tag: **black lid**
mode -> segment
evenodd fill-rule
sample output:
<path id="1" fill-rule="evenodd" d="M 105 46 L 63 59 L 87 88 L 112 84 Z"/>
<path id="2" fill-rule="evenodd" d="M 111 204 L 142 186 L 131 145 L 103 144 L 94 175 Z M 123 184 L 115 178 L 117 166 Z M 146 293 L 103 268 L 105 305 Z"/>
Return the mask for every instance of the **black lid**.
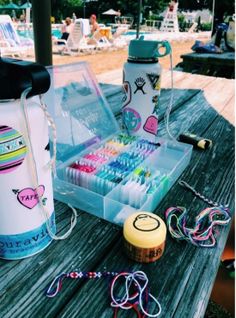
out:
<path id="1" fill-rule="evenodd" d="M 32 86 L 32 89 L 27 96 L 28 97 L 38 95 L 47 92 L 50 86 L 50 76 L 48 72 L 44 66 L 37 63 L 7 58 L 0 58 L 0 99 L 18 99 L 21 95 L 24 90 Z"/>

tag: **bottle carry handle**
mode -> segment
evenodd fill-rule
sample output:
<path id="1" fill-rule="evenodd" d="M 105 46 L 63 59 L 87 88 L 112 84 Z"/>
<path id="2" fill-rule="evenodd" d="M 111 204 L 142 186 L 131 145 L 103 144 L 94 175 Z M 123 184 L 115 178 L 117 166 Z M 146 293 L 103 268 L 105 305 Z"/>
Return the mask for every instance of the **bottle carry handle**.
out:
<path id="1" fill-rule="evenodd" d="M 159 43 L 158 41 L 157 49 L 155 53 L 155 57 L 163 57 L 171 53 L 171 47 L 168 41 L 160 41 Z M 161 49 L 159 48 L 163 48 L 161 47 L 165 48 L 165 51 L 162 55 L 159 50 Z"/>
<path id="2" fill-rule="evenodd" d="M 32 88 L 31 89 L 26 96 L 29 97 L 42 94 L 47 92 L 50 86 L 50 76 L 48 72 L 45 67 L 37 63 L 20 60 L 0 57 L 0 67 L 1 71 L 0 76 L 0 82 L 1 88 L 0 95 L 0 99 L 17 99 L 21 97 L 22 92 L 28 88 Z"/>

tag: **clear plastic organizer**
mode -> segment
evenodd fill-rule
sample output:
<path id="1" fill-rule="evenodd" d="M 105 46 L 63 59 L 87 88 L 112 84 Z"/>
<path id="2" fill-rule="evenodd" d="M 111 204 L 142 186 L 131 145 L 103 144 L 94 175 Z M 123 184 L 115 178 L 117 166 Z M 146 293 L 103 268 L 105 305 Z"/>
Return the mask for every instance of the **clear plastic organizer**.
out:
<path id="1" fill-rule="evenodd" d="M 132 213 L 138 210 L 153 211 L 157 206 L 187 166 L 191 158 L 192 149 L 191 145 L 159 138 L 154 143 L 139 137 L 129 136 L 125 133 L 121 132 L 116 120 L 86 62 L 82 62 L 71 65 L 66 65 L 48 68 L 52 80 L 50 91 L 45 97 L 50 112 L 53 116 L 57 129 L 57 175 L 54 181 L 54 194 L 56 199 L 65 203 L 69 203 L 78 208 L 117 224 L 123 224 L 124 220 Z"/>

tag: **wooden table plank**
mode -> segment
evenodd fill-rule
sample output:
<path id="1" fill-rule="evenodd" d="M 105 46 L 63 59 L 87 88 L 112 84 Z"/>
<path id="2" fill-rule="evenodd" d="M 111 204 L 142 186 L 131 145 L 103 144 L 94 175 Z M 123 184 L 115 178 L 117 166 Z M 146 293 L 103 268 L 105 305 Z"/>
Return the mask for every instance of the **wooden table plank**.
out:
<path id="1" fill-rule="evenodd" d="M 4 318 L 25 317 L 38 318 L 45 317 L 54 318 L 67 314 L 78 318 L 91 317 L 108 317 L 109 303 L 105 301 L 108 297 L 104 293 L 104 282 L 80 282 L 70 281 L 66 282 L 62 292 L 56 299 L 46 299 L 43 292 L 53 277 L 64 270 L 79 268 L 86 271 L 96 269 L 103 270 L 104 265 L 108 268 L 123 269 L 125 265 L 130 268 L 144 268 L 132 262 L 128 262 L 121 252 L 121 232 L 113 225 L 85 213 L 79 213 L 79 222 L 77 228 L 70 238 L 62 242 L 54 242 L 42 253 L 31 258 L 15 262 L 0 261 L 1 273 L 6 273 L 4 280 L 0 280 L 0 294 L 1 298 L 0 311 Z M 225 165 L 229 164 L 229 160 L 232 156 L 232 150 L 225 154 L 227 147 L 232 144 L 231 139 L 226 143 L 225 138 L 231 136 L 232 127 L 223 125 L 219 132 L 224 136 L 218 135 L 213 149 L 208 152 L 194 152 L 192 164 L 184 175 L 189 177 L 190 181 L 200 187 L 203 186 L 208 195 L 212 195 L 215 191 L 216 196 L 220 194 L 221 190 L 219 179 L 225 176 L 223 168 L 217 171 L 211 172 L 213 168 L 210 160 L 214 155 L 217 164 L 224 154 L 225 159 Z M 217 113 L 204 102 L 200 103 L 200 92 L 193 98 L 189 97 L 182 105 L 175 109 L 171 118 L 172 128 L 177 127 L 180 122 L 188 123 L 187 119 L 190 113 L 195 116 L 193 126 L 195 133 L 211 135 L 211 124 L 217 121 Z M 180 244 L 171 241 L 167 248 L 166 253 L 170 258 L 164 257 L 159 262 L 144 267 L 152 281 L 152 287 L 155 291 L 156 286 L 160 286 L 160 296 L 168 290 L 167 282 L 163 283 L 163 278 L 168 269 L 172 274 L 172 281 L 176 275 L 175 271 L 171 272 L 174 262 L 180 272 L 182 267 L 182 261 L 190 259 L 193 247 L 187 244 L 184 250 Z M 161 204 L 157 211 L 163 211 L 171 202 L 171 198 L 177 198 L 179 203 L 184 203 L 199 210 L 204 205 L 176 185 Z M 56 204 L 61 209 L 56 219 L 59 219 L 59 228 L 66 226 L 68 219 L 63 218 L 69 216 L 70 210 L 64 204 Z M 231 202 L 232 200 L 231 190 L 233 179 L 231 175 L 227 175 L 232 180 L 227 185 L 222 195 L 227 193 Z M 218 172 L 219 180 L 212 185 L 212 177 Z M 176 302 L 172 304 L 172 313 L 176 308 L 176 304 L 181 300 L 176 296 Z M 190 277 L 192 265 L 186 268 L 188 272 L 187 277 Z M 96 291 L 95 284 L 101 284 L 101 288 Z M 99 304 L 97 301 L 96 294 L 101 300 Z M 223 145 L 216 142 L 223 139 Z M 222 149 L 218 156 L 218 146 Z M 99 313 L 102 315 L 94 316 L 94 312 Z M 210 171 L 204 174 L 202 173 L 205 169 Z M 179 288 L 173 288 L 173 294 Z M 163 129 L 163 124 L 160 124 L 160 129 Z M 176 250 L 178 257 L 174 258 Z M 96 307 L 91 307 L 93 302 Z M 155 273 L 161 273 L 158 277 Z M 82 311 L 86 315 L 81 315 Z M 186 277 L 186 285 L 188 280 Z"/>
<path id="2" fill-rule="evenodd" d="M 102 255 L 102 251 L 107 249 L 116 239 L 112 234 L 114 230 L 112 225 L 108 224 L 101 234 L 97 236 L 94 232 L 94 226 L 100 226 L 101 221 L 85 213 L 79 213 L 79 224 L 82 217 L 84 222 L 77 226 L 92 232 L 87 234 L 93 239 L 97 239 L 100 243 L 90 251 L 93 256 L 93 263 L 89 259 L 89 254 L 81 262 L 80 255 L 72 249 L 75 245 L 83 254 L 84 250 L 83 244 L 87 242 L 86 238 L 78 244 L 73 243 L 79 241 L 84 232 L 79 230 L 79 232 L 74 231 L 73 235 L 69 239 L 64 242 L 53 242 L 44 252 L 33 257 L 21 261 L 11 262 L 0 260 L 0 264 L 2 271 L 5 275 L 4 280 L 0 280 L 0 290 L 1 300 L 0 309 L 4 315 L 4 318 L 13 317 L 25 317 L 28 311 L 30 312 L 34 309 L 35 318 L 40 311 L 40 315 L 46 314 L 55 316 L 57 312 L 71 296 L 73 292 L 73 285 L 71 285 L 70 292 L 52 306 L 49 306 L 50 300 L 44 300 L 43 291 L 49 279 L 56 270 L 62 270 L 67 267 L 72 263 L 78 264 L 78 261 L 82 267 L 85 261 L 85 267 L 91 269 Z M 58 228 L 63 229 L 68 222 L 70 210 L 64 204 L 59 204 L 56 208 L 57 214 Z M 196 95 L 199 91 L 184 91 L 176 94 L 175 105 L 179 107 L 181 103 Z M 169 101 L 169 91 L 164 91 L 162 95 L 163 105 Z M 70 254 L 65 257 L 64 249 L 73 250 Z M 22 291 L 14 295 L 13 291 L 17 286 Z M 14 297 L 14 302 L 18 306 L 10 306 L 13 302 L 11 297 Z M 109 93 L 108 102 L 110 97 L 115 96 Z M 107 239 L 102 241 L 103 234 Z M 37 275 L 35 275 L 35 268 L 37 268 Z M 115 98 L 118 104 L 119 104 L 118 98 Z M 56 260 L 53 264 L 53 262 L 56 254 Z"/>
<path id="3" fill-rule="evenodd" d="M 235 125 L 235 96 L 233 96 L 224 107 L 221 113 L 222 116 L 232 124 Z"/>
<path id="4" fill-rule="evenodd" d="M 0 309 L 1 317 L 7 318 L 12 317 L 55 317 L 57 313 L 72 296 L 77 287 L 73 284 L 69 287 L 66 294 L 62 295 L 62 298 L 55 302 L 50 299 L 45 297 L 45 289 L 54 274 L 58 271 L 62 271 L 66 268 L 71 268 L 76 265 L 77 266 L 92 268 L 104 253 L 110 250 L 111 239 L 117 231 L 117 228 L 110 224 L 86 213 L 82 212 L 79 214 L 77 226 L 70 237 L 67 240 L 59 242 L 54 241 L 44 252 L 27 259 L 17 261 L 17 267 L 13 267 L 0 281 L 0 297 L 1 295 Z M 63 228 L 63 224 L 68 224 L 68 217 L 72 211 L 65 205 L 60 203 L 59 205 L 62 209 L 59 213 L 63 210 L 67 212 L 67 218 L 65 218 L 58 223 L 58 229 Z M 7 262 L 14 264 L 15 262 L 8 262 L 0 259 L 1 270 Z"/>
<path id="5" fill-rule="evenodd" d="M 222 229 L 218 243 L 218 247 L 213 249 L 205 249 L 197 248 L 185 243 L 180 244 L 168 237 L 166 250 L 164 256 L 155 264 L 141 265 L 127 260 L 122 251 L 122 241 L 120 237 L 110 254 L 97 266 L 96 270 L 101 270 L 105 267 L 109 270 L 143 269 L 150 276 L 152 288 L 163 305 L 163 313 L 161 317 L 167 318 L 171 317 L 182 318 L 202 317 L 204 313 L 217 270 L 221 253 L 230 227 Z M 225 199 L 230 202 L 230 206 L 233 211 L 233 169 L 224 169 L 218 165 L 220 158 L 224 157 L 224 168 L 234 166 L 233 128 L 208 105 L 205 100 L 205 112 L 193 123 L 192 128 L 197 134 L 204 134 L 215 141 L 212 149 L 206 152 L 194 151 L 190 167 L 185 171 L 184 176 L 192 184 L 212 198 L 221 201 Z M 109 306 L 108 295 L 105 282 L 101 280 L 96 282 L 92 281 L 88 282 L 79 289 L 72 299 L 59 315 L 59 317 L 84 317 L 96 311 L 96 317 L 111 317 L 112 312 Z M 176 184 L 168 194 L 156 211 L 159 215 L 163 216 L 163 211 L 171 205 L 178 204 L 188 206 L 193 216 L 206 205 L 201 201 L 195 198 Z M 175 115 L 184 121 L 186 114 L 192 109 L 199 105 L 199 101 L 192 101 L 191 107 L 184 105 L 185 112 L 180 114 L 180 109 L 172 115 L 172 121 L 176 122 Z M 205 125 L 203 118 L 210 119 L 209 125 Z M 129 314 L 122 313 L 122 317 L 129 317 Z M 200 316 L 194 316 L 197 309 Z M 222 180 L 227 180 L 223 187 Z M 203 296 L 196 297 L 196 293 Z M 222 143 L 217 142 L 220 139 Z"/>
<path id="6" fill-rule="evenodd" d="M 234 91 L 235 84 L 235 80 L 229 79 L 216 78 L 215 81 L 211 82 L 204 90 L 204 94 L 209 103 L 221 114 L 223 110 L 228 103 L 234 96 L 235 92 Z M 233 115 L 233 108 L 231 108 L 231 111 Z M 217 93 L 219 92 L 223 92 L 221 94 Z"/>

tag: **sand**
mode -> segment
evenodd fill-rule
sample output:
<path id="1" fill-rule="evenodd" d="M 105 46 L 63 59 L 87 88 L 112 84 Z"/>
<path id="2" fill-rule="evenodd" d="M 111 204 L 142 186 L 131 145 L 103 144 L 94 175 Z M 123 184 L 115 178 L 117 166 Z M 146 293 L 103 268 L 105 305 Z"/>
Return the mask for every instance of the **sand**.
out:
<path id="1" fill-rule="evenodd" d="M 99 74 L 107 72 L 116 69 L 122 68 L 124 63 L 127 60 L 128 50 L 126 47 L 126 49 L 114 51 L 105 51 L 94 54 L 78 56 L 73 56 L 54 54 L 53 57 L 53 64 L 56 65 L 74 63 L 81 61 L 87 61 L 95 74 Z M 191 47 L 195 41 L 189 41 L 185 42 L 171 42 L 173 54 L 173 66 L 177 65 L 182 60 L 180 56 L 183 54 L 191 52 Z M 170 61 L 168 56 L 163 58 L 160 58 L 160 62 L 162 66 L 166 69 L 170 68 Z"/>

